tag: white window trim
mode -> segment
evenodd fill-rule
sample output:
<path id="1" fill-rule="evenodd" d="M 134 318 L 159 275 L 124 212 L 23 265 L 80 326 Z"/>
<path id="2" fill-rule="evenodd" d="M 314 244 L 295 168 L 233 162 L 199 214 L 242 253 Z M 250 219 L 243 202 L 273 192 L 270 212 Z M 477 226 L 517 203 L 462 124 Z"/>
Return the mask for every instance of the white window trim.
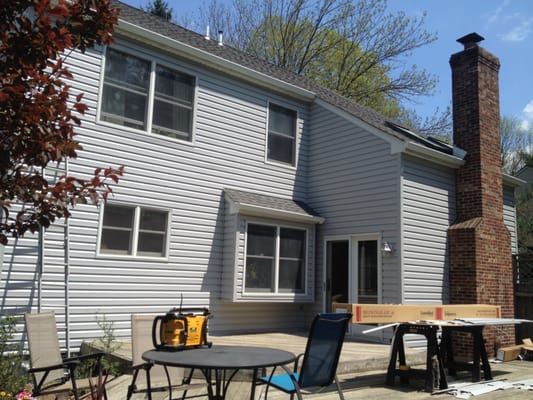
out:
<path id="1" fill-rule="evenodd" d="M 198 85 L 199 79 L 197 74 L 191 71 L 154 57 L 150 58 L 147 54 L 135 49 L 121 45 L 113 45 L 112 48 L 139 58 L 150 63 L 150 74 L 147 105 L 148 109 L 146 113 L 146 129 L 138 129 L 103 120 L 101 109 L 103 102 L 103 95 L 105 72 L 106 55 L 108 46 L 104 47 L 102 54 L 98 97 L 98 106 L 96 110 L 96 121 L 98 124 L 134 133 L 148 135 L 154 138 L 163 139 L 186 144 L 195 144 L 197 111 L 198 109 Z M 191 122 L 192 125 L 190 139 L 176 138 L 152 132 L 153 107 L 155 95 L 155 81 L 156 77 L 155 70 L 157 64 L 183 74 L 188 75 L 194 78 L 193 96 Z"/>
<path id="2" fill-rule="evenodd" d="M 126 259 L 166 261 L 169 259 L 170 239 L 172 216 L 172 210 L 148 206 L 143 206 L 134 204 L 117 202 L 109 202 L 100 207 L 100 212 L 98 226 L 97 244 L 96 251 L 96 256 L 100 258 Z M 102 232 L 105 208 L 107 204 L 114 206 L 119 206 L 133 208 L 134 210 L 134 221 L 132 243 L 132 252 L 135 253 L 130 255 L 124 254 L 115 254 L 102 252 L 101 248 Z M 136 255 L 139 233 L 139 229 L 140 213 L 141 209 L 154 210 L 167 213 L 167 219 L 164 248 L 165 256 L 148 256 L 144 255 L 140 256 Z"/>
<path id="3" fill-rule="evenodd" d="M 300 122 L 300 118 L 299 111 L 295 108 L 281 102 L 270 100 L 268 100 L 266 106 L 266 117 L 265 144 L 264 159 L 266 164 L 270 164 L 287 168 L 293 169 L 297 169 L 297 163 L 299 151 L 299 142 L 301 133 Z M 268 154 L 269 125 L 270 106 L 271 104 L 291 110 L 296 113 L 295 125 L 295 129 L 293 163 L 287 163 L 280 161 L 269 159 Z"/>
<path id="4" fill-rule="evenodd" d="M 282 299 L 290 298 L 295 299 L 308 297 L 310 289 L 309 284 L 309 243 L 310 231 L 309 227 L 300 225 L 281 222 L 276 222 L 250 218 L 245 221 L 243 262 L 242 271 L 242 296 L 248 298 L 261 298 Z M 248 234 L 248 225 L 255 225 L 272 226 L 277 228 L 274 280 L 276 284 L 276 291 L 270 292 L 246 291 L 246 272 L 247 256 Z M 278 291 L 279 263 L 279 252 L 280 236 L 279 234 L 280 228 L 284 228 L 295 229 L 305 231 L 305 242 L 304 261 L 305 265 L 304 278 L 304 291 L 300 293 L 284 291 Z"/>

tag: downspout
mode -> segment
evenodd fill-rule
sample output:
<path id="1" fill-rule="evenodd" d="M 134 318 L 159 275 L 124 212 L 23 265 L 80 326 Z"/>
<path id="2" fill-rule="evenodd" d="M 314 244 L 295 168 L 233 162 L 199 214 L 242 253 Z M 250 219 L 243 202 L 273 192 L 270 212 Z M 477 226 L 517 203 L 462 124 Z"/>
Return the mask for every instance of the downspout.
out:
<path id="1" fill-rule="evenodd" d="M 37 267 L 38 271 L 37 284 L 38 288 L 37 289 L 38 296 L 37 301 L 37 312 L 41 314 L 42 308 L 42 282 L 44 270 L 44 227 L 40 224 L 38 234 L 38 246 Z M 45 176 L 45 170 L 43 167 L 41 173 L 44 179 Z"/>
<path id="2" fill-rule="evenodd" d="M 70 266 L 70 256 L 69 247 L 70 243 L 69 238 L 69 220 L 67 217 L 64 222 L 64 288 L 65 308 L 64 312 L 65 316 L 65 337 L 66 345 L 67 357 L 70 357 L 70 311 L 69 288 L 70 278 L 69 280 Z M 65 159 L 65 176 L 69 176 L 69 164 L 68 159 Z"/>

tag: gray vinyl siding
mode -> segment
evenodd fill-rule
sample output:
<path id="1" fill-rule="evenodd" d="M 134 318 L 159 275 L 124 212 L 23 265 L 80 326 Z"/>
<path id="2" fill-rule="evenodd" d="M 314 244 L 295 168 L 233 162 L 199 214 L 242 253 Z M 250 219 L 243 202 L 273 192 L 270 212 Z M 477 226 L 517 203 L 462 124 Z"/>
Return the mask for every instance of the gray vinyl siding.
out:
<path id="1" fill-rule="evenodd" d="M 403 164 L 402 196 L 403 232 L 403 258 L 404 292 L 402 303 L 423 303 L 446 304 L 449 300 L 447 261 L 447 231 L 449 226 L 455 218 L 455 175 L 453 170 L 435 166 L 417 159 L 405 157 Z"/>
<path id="2" fill-rule="evenodd" d="M 316 307 L 322 307 L 323 301 L 324 257 L 324 242 L 327 238 L 379 233 L 396 247 L 399 243 L 400 223 L 399 207 L 399 179 L 400 161 L 398 155 L 391 155 L 390 145 L 381 139 L 349 121 L 318 105 L 312 107 L 312 130 L 309 160 L 309 205 L 325 219 L 325 223 L 317 227 L 317 294 L 321 294 Z M 398 303 L 401 297 L 401 276 L 398 272 L 398 257 L 382 257 L 382 303 Z"/>
<path id="3" fill-rule="evenodd" d="M 517 234 L 516 208 L 514 193 L 514 187 L 509 187 L 504 185 L 503 190 L 503 208 L 504 224 L 508 229 L 511 235 L 512 253 L 515 254 L 518 252 Z"/>
<path id="4" fill-rule="evenodd" d="M 183 306 L 208 306 L 215 316 L 211 322 L 211 332 L 242 332 L 272 329 L 272 320 L 282 329 L 303 330 L 307 321 L 305 315 L 295 317 L 300 306 L 287 304 L 236 304 L 220 300 L 228 277 L 224 272 L 224 239 L 231 226 L 225 227 L 229 217 L 224 213 L 223 188 L 228 187 L 306 201 L 307 129 L 308 105 L 283 98 L 194 65 L 135 47 L 149 59 L 160 60 L 197 77 L 194 142 L 174 140 L 96 121 L 102 57 L 101 49 L 72 54 L 68 59 L 74 73 L 73 93 L 85 92 L 85 101 L 89 107 L 76 136 L 84 148 L 70 164 L 70 173 L 87 178 L 96 167 L 125 165 L 125 173 L 109 198 L 110 202 L 171 210 L 169 255 L 166 259 L 126 258 L 97 255 L 97 241 L 101 208 L 85 205 L 76 207 L 69 222 L 70 316 L 72 347 L 76 348 L 82 340 L 102 336 L 96 317 L 103 317 L 112 322 L 115 335 L 120 338 L 130 335 L 130 313 L 163 313 L 179 304 L 183 294 Z M 10 279 L 16 275 L 18 288 L 27 285 L 30 289 L 5 290 L 1 293 L 4 306 L 18 313 L 36 309 L 35 269 L 37 260 L 36 241 L 31 239 L 11 240 L 3 260 L 12 260 L 2 271 L 2 286 L 10 285 Z M 297 167 L 265 162 L 267 111 L 269 100 L 298 112 Z M 43 292 L 43 304 L 52 303 L 59 319 L 63 320 L 63 288 Z M 63 255 L 58 253 L 47 258 L 55 257 L 54 263 L 45 269 L 45 280 L 61 280 L 65 268 L 59 262 Z M 46 250 L 50 247 L 51 234 L 47 234 Z M 123 49 L 133 47 L 119 40 Z"/>
<path id="5" fill-rule="evenodd" d="M 226 300 L 233 301 L 237 298 L 237 290 L 234 289 L 238 286 L 238 278 L 236 265 L 238 256 L 245 250 L 240 247 L 236 247 L 239 242 L 240 231 L 238 221 L 238 215 L 230 212 L 228 202 L 225 203 L 224 234 L 224 249 L 223 264 L 222 283 L 221 298 Z"/>

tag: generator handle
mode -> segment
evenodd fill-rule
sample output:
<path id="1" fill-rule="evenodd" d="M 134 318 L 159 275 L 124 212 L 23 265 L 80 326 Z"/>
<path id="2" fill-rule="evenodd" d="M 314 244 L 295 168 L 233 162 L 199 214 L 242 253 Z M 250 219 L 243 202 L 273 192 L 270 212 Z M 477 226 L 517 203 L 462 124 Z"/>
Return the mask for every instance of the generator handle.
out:
<path id="1" fill-rule="evenodd" d="M 177 307 L 172 309 L 171 308 L 170 312 L 178 312 L 182 314 L 200 312 L 205 316 L 209 318 L 213 317 L 212 316 L 209 311 L 208 308 L 204 307 Z"/>
<path id="2" fill-rule="evenodd" d="M 154 319 L 152 327 L 152 340 L 154 347 L 158 349 L 161 347 L 162 343 L 160 343 L 161 337 L 160 333 L 159 336 L 159 342 L 157 339 L 157 331 L 158 321 L 163 321 L 161 320 L 165 317 L 163 316 L 156 316 Z"/>

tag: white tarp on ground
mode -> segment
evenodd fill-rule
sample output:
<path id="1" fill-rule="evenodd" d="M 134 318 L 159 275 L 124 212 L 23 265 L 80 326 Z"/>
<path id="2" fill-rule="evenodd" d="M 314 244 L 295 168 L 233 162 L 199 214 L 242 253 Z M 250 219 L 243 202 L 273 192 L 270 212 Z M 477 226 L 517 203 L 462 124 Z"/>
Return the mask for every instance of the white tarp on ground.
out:
<path id="1" fill-rule="evenodd" d="M 459 399 L 469 399 L 470 397 L 487 393 L 498 390 L 502 390 L 514 388 L 513 384 L 509 382 L 501 381 L 493 381 L 489 382 L 470 384 L 456 388 L 450 388 L 448 393 L 453 395 Z"/>
<path id="2" fill-rule="evenodd" d="M 517 381 L 513 382 L 513 386 L 516 388 L 526 390 L 533 390 L 533 379 L 526 379 L 528 380 Z"/>
<path id="3" fill-rule="evenodd" d="M 459 399 L 468 399 L 471 397 L 499 390 L 514 389 L 533 390 L 533 379 L 520 380 L 522 381 L 509 382 L 500 380 L 478 383 L 465 383 L 459 384 L 454 387 L 450 387 L 447 391 L 447 393 L 453 395 Z"/>

